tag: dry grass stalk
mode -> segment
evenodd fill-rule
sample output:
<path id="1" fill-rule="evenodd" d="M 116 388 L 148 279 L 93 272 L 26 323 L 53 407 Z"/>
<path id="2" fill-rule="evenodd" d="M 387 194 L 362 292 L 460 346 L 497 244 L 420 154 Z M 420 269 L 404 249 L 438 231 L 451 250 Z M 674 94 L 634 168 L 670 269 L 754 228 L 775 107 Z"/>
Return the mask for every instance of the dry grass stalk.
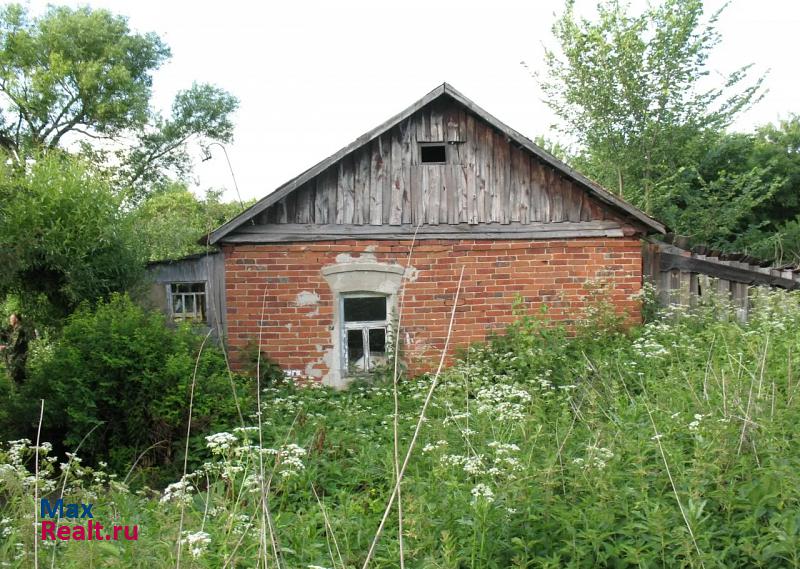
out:
<path id="1" fill-rule="evenodd" d="M 654 433 L 654 439 L 659 449 L 670 483 L 673 493 L 697 554 L 700 565 L 704 568 L 703 556 L 698 544 L 682 503 L 679 496 L 661 441 L 661 435 L 656 426 L 648 401 L 649 397 L 642 383 L 642 387 L 645 395 L 644 402 Z"/>
<path id="2" fill-rule="evenodd" d="M 184 485 L 183 491 L 185 492 L 185 487 L 188 464 L 189 445 L 191 429 L 193 406 L 197 372 L 201 356 L 206 343 L 212 332 L 210 329 L 200 346 L 196 360 L 191 383 L 189 407 L 186 438 L 184 453 L 184 461 L 182 475 L 181 479 Z M 176 569 L 180 569 L 182 547 L 181 538 L 185 516 L 185 500 L 181 499 L 180 517 L 177 540 Z"/>
<path id="3" fill-rule="evenodd" d="M 35 470 L 34 489 L 35 491 L 34 498 L 34 565 L 35 569 L 39 568 L 38 559 L 38 541 L 39 537 L 37 533 L 38 525 L 38 513 L 39 491 L 39 453 L 41 430 L 43 419 L 44 399 L 41 400 L 40 414 L 37 431 L 35 454 Z"/>
<path id="4" fill-rule="evenodd" d="M 440 377 L 444 364 L 452 333 L 456 310 L 463 280 L 464 269 L 462 266 L 454 299 L 452 311 L 445 342 L 442 351 L 439 364 L 432 380 L 417 421 L 416 426 L 400 471 L 382 518 L 364 562 L 362 569 L 367 568 L 374 554 L 389 515 L 391 511 L 398 493 L 398 489 L 401 483 L 417 441 L 422 426 L 425 420 L 425 415 Z"/>
<path id="5" fill-rule="evenodd" d="M 393 462 L 395 483 L 399 481 L 400 468 L 399 461 L 399 407 L 398 392 L 399 370 L 399 351 L 401 329 L 405 296 L 405 287 L 407 280 L 407 273 L 411 265 L 411 261 L 418 231 L 421 225 L 421 221 L 417 226 L 413 235 L 401 281 L 397 323 L 395 333 L 393 367 L 393 401 L 394 405 L 393 422 Z M 398 483 L 397 498 L 398 520 L 398 538 L 401 569 L 405 569 L 403 526 L 402 493 L 401 485 Z"/>
<path id="6" fill-rule="evenodd" d="M 68 459 L 66 468 L 64 470 L 62 481 L 62 485 L 60 493 L 60 499 L 63 499 L 65 492 L 67 480 L 74 458 L 78 453 L 83 444 L 87 439 L 98 427 L 104 423 L 100 422 L 87 432 L 81 440 L 73 452 L 73 453 Z M 51 569 L 55 567 L 56 549 L 53 547 L 51 559 Z M 53 531 L 57 532 L 59 527 L 60 519 L 60 511 L 56 514 L 55 530 Z M 127 476 L 123 483 L 123 484 L 127 482 Z"/>
<path id="7" fill-rule="evenodd" d="M 320 507 L 325 525 L 326 529 L 326 537 L 331 536 L 328 540 L 328 546 L 329 554 L 331 558 L 332 566 L 336 569 L 336 561 L 330 547 L 330 541 L 332 540 L 338 557 L 339 563 L 342 569 L 346 569 L 346 566 L 343 560 L 337 540 L 325 508 L 324 504 L 320 498 L 313 484 L 312 483 L 311 488 L 313 493 Z"/>
<path id="8" fill-rule="evenodd" d="M 263 540 L 266 535 L 266 528 L 269 532 L 270 542 L 277 567 L 281 567 L 278 550 L 277 539 L 273 530 L 273 526 L 267 498 L 269 490 L 269 485 L 265 485 L 265 474 L 262 450 L 263 450 L 263 425 L 262 416 L 260 372 L 261 356 L 261 348 L 263 336 L 263 324 L 266 310 L 267 286 L 265 285 L 262 297 L 262 305 L 261 318 L 259 322 L 259 336 L 257 350 L 256 375 L 256 387 L 258 431 L 259 445 L 259 470 L 260 500 L 262 513 L 260 539 L 261 543 L 260 548 L 263 555 L 264 568 L 268 567 L 267 556 L 267 551 Z"/>

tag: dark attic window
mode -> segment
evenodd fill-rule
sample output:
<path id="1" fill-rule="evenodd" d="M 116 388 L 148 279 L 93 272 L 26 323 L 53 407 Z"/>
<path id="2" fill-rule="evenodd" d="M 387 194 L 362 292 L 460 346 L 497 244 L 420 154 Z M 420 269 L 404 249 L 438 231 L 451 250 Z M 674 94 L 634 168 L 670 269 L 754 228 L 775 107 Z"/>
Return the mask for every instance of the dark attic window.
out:
<path id="1" fill-rule="evenodd" d="M 420 162 L 424 164 L 446 164 L 446 144 L 427 144 L 420 146 Z"/>

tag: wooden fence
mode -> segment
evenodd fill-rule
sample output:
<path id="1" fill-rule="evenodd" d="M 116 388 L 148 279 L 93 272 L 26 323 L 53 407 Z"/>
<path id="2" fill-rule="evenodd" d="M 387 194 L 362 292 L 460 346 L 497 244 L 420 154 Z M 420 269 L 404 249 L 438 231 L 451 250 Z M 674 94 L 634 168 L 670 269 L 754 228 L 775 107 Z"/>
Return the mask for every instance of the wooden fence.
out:
<path id="1" fill-rule="evenodd" d="M 646 241 L 643 246 L 644 274 L 655 285 L 659 302 L 663 306 L 693 306 L 710 293 L 729 297 L 736 309 L 738 318 L 746 321 L 751 305 L 750 299 L 756 287 L 770 287 L 788 290 L 800 290 L 800 267 L 777 267 L 764 264 L 749 256 L 737 254 L 724 254 L 701 247 L 690 248 L 674 239 L 669 238 L 667 242 Z"/>

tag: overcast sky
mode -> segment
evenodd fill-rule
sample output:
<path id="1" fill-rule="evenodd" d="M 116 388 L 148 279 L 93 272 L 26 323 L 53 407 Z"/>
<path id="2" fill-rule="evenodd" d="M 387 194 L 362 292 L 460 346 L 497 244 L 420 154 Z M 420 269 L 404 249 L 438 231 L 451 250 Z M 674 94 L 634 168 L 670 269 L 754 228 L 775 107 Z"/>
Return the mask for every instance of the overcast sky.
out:
<path id="1" fill-rule="evenodd" d="M 156 31 L 172 49 L 173 57 L 154 77 L 155 105 L 167 110 L 176 92 L 195 81 L 215 83 L 240 98 L 234 142 L 227 147 L 243 198 L 260 198 L 447 81 L 500 120 L 528 136 L 547 135 L 554 120 L 528 70 L 519 64 L 524 60 L 531 71 L 542 70 L 543 44 L 554 46 L 550 30 L 562 1 L 488 2 L 409 0 L 387 2 L 311 1 L 278 2 L 141 0 L 92 0 L 87 4 L 127 16 L 135 31 Z M 735 0 L 718 22 L 724 41 L 715 51 L 710 62 L 711 73 L 725 73 L 751 62 L 757 74 L 769 70 L 767 97 L 734 126 L 743 130 L 799 112 L 800 72 L 796 43 L 800 20 L 800 0 Z M 235 200 L 231 176 L 220 148 L 212 146 L 213 158 L 196 166 L 196 189 L 225 188 L 225 200 Z M 591 14 L 594 1 L 578 0 L 579 12 Z M 706 1 L 709 14 L 723 3 L 718 0 Z M 30 2 L 33 12 L 42 11 L 48 2 Z M 52 1 L 57 4 L 84 5 L 88 2 Z"/>

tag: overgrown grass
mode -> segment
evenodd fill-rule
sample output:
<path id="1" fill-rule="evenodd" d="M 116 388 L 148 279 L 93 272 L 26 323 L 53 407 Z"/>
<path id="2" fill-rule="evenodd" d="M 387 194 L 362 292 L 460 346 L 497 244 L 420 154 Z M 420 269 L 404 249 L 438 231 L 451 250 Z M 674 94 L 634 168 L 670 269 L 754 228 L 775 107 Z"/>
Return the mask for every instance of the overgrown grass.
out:
<path id="1" fill-rule="evenodd" d="M 441 378 L 403 484 L 405 564 L 409 567 L 800 567 L 800 391 L 797 364 L 800 342 L 800 295 L 766 294 L 750 323 L 742 326 L 718 307 L 663 317 L 627 334 L 597 319 L 586 323 L 575 337 L 536 318 L 523 318 L 506 336 L 472 348 Z M 57 498 L 67 470 L 65 502 L 93 502 L 96 522 L 139 525 L 139 541 L 66 542 L 40 547 L 40 567 L 79 567 L 174 567 L 181 505 L 185 508 L 183 567 L 301 567 L 361 567 L 393 487 L 393 399 L 391 382 L 357 385 L 342 393 L 320 388 L 270 387 L 262 392 L 263 449 L 252 426 L 209 436 L 206 465 L 165 491 L 135 490 L 73 459 L 69 467 L 43 460 L 40 487 Z M 0 452 L 0 558 L 7 567 L 33 566 L 32 444 L 18 441 Z M 431 378 L 422 378 L 401 383 L 399 420 L 402 456 L 409 441 Z M 398 567 L 399 553 L 395 513 L 386 528 L 371 567 Z M 258 481 L 258 452 L 267 460 L 267 481 Z M 265 518 L 259 495 L 266 486 L 270 519 Z M 262 534 L 274 535 L 274 549 Z"/>

